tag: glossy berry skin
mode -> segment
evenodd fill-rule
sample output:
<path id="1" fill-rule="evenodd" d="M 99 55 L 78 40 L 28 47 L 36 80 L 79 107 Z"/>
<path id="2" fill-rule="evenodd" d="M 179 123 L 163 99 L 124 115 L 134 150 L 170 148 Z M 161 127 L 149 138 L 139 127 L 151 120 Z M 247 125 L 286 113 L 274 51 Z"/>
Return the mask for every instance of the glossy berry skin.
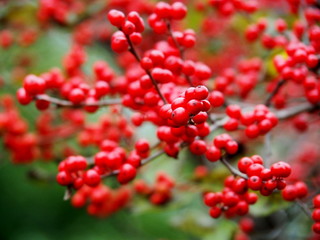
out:
<path id="1" fill-rule="evenodd" d="M 254 176 L 260 176 L 261 172 L 264 168 L 261 164 L 253 164 L 249 166 L 246 172 L 249 177 Z"/>
<path id="2" fill-rule="evenodd" d="M 316 208 L 320 208 L 320 194 L 316 195 L 313 199 L 313 206 Z"/>
<path id="3" fill-rule="evenodd" d="M 17 98 L 20 104 L 25 105 L 29 104 L 32 100 L 32 98 L 27 92 L 24 88 L 20 88 L 19 90 L 18 88 L 17 94 Z"/>
<path id="4" fill-rule="evenodd" d="M 78 88 L 74 88 L 70 93 L 69 96 L 69 100 L 74 104 L 79 104 L 85 100 L 85 94 L 82 89 Z"/>
<path id="5" fill-rule="evenodd" d="M 210 192 L 205 194 L 203 200 L 206 206 L 207 205 L 209 207 L 213 207 L 222 201 L 222 195 L 218 193 L 217 193 Z"/>
<path id="6" fill-rule="evenodd" d="M 282 196 L 284 200 L 289 201 L 293 201 L 295 200 L 297 196 L 297 192 L 296 188 L 292 185 L 288 185 L 282 192 Z"/>
<path id="7" fill-rule="evenodd" d="M 209 146 L 205 154 L 206 157 L 209 161 L 214 162 L 219 160 L 221 156 L 221 152 L 220 149 L 214 146 L 211 146 L 210 148 Z"/>
<path id="8" fill-rule="evenodd" d="M 31 95 L 34 95 L 43 93 L 45 91 L 46 87 L 45 81 L 41 78 L 34 75 L 27 75 L 25 79 L 24 80 L 23 86 L 27 93 Z"/>
<path id="9" fill-rule="evenodd" d="M 94 187 L 100 184 L 101 178 L 99 174 L 95 170 L 91 169 L 87 171 L 86 171 L 83 176 L 84 183 L 89 186 L 92 187 Z"/>
<path id="10" fill-rule="evenodd" d="M 220 208 L 215 206 L 213 207 L 211 207 L 209 213 L 209 215 L 213 218 L 218 218 L 221 214 L 222 212 Z"/>
<path id="11" fill-rule="evenodd" d="M 224 103 L 224 95 L 219 91 L 212 91 L 209 96 L 208 99 L 212 107 L 219 107 L 223 105 Z"/>
<path id="12" fill-rule="evenodd" d="M 312 229 L 315 233 L 320 234 L 320 223 L 318 222 L 317 222 L 312 225 Z"/>
<path id="13" fill-rule="evenodd" d="M 260 177 L 256 176 L 251 176 L 248 180 L 248 187 L 253 190 L 260 190 L 260 189 L 262 185 L 262 181 Z"/>
<path id="14" fill-rule="evenodd" d="M 193 141 L 189 148 L 192 153 L 196 155 L 201 155 L 206 153 L 207 149 L 206 143 L 202 140 L 197 140 Z"/>
<path id="15" fill-rule="evenodd" d="M 254 163 L 252 159 L 248 157 L 244 157 L 240 159 L 238 163 L 238 168 L 242 173 L 246 173 L 247 170 L 249 166 L 253 164 Z"/>
<path id="16" fill-rule="evenodd" d="M 320 222 L 320 209 L 318 208 L 316 209 L 314 209 L 312 213 L 312 219 L 316 222 Z"/>
<path id="17" fill-rule="evenodd" d="M 150 150 L 150 146 L 148 141 L 145 139 L 140 139 L 136 142 L 135 146 L 135 150 L 136 148 L 137 152 L 141 153 L 145 153 L 149 151 Z"/>
<path id="18" fill-rule="evenodd" d="M 182 107 L 180 107 L 172 111 L 172 113 L 171 117 L 174 123 L 176 123 L 178 125 L 186 125 L 188 123 L 189 119 L 189 115 L 186 109 Z"/>
<path id="19" fill-rule="evenodd" d="M 274 164 L 273 164 L 270 169 L 271 169 L 272 173 L 273 176 L 278 177 L 288 177 L 291 173 L 291 169 L 290 165 L 285 162 L 278 162 Z"/>
<path id="20" fill-rule="evenodd" d="M 70 174 L 64 171 L 62 171 L 57 174 L 57 178 L 56 178 L 58 183 L 63 186 L 65 186 L 70 185 L 73 181 L 73 180 Z"/>
<path id="21" fill-rule="evenodd" d="M 108 13 L 107 17 L 111 24 L 117 27 L 121 27 L 124 24 L 125 20 L 125 16 L 123 12 L 116 10 L 110 10 Z"/>
<path id="22" fill-rule="evenodd" d="M 117 179 L 121 184 L 125 184 L 134 179 L 137 173 L 136 168 L 129 164 L 123 164 L 120 169 L 118 174 Z"/>

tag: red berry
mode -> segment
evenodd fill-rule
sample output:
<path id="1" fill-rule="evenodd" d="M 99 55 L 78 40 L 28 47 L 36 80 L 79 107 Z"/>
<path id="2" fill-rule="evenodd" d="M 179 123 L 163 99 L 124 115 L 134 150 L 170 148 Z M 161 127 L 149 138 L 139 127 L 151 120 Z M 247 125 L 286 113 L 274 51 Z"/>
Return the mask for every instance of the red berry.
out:
<path id="1" fill-rule="evenodd" d="M 276 177 L 280 177 L 284 178 L 289 176 L 291 173 L 291 169 L 290 165 L 285 162 L 279 162 L 272 164 L 271 168 L 270 168 L 272 172 L 272 175 Z"/>
<path id="2" fill-rule="evenodd" d="M 208 148 L 205 155 L 206 155 L 206 157 L 209 161 L 214 162 L 219 160 L 221 156 L 221 150 L 214 146 L 212 146 Z"/>
<path id="3" fill-rule="evenodd" d="M 125 21 L 125 16 L 123 12 L 116 10 L 115 11 L 114 9 L 109 11 L 107 16 L 109 21 L 110 21 L 111 24 L 117 27 L 121 27 Z"/>
<path id="4" fill-rule="evenodd" d="M 252 164 L 248 167 L 246 172 L 249 177 L 252 176 L 260 176 L 261 172 L 264 168 L 261 164 L 254 164 L 256 163 Z"/>
<path id="5" fill-rule="evenodd" d="M 180 125 L 186 125 L 188 123 L 189 119 L 189 115 L 186 109 L 182 107 L 179 107 L 172 111 L 171 118 L 175 124 Z"/>
<path id="6" fill-rule="evenodd" d="M 119 170 L 119 174 L 118 174 L 117 178 L 120 184 L 125 184 L 134 179 L 136 175 L 136 168 L 131 165 L 126 163 L 127 164 L 123 164 Z"/>
<path id="7" fill-rule="evenodd" d="M 313 199 L 313 206 L 316 208 L 320 208 L 320 194 L 316 195 Z"/>
<path id="8" fill-rule="evenodd" d="M 46 85 L 45 81 L 41 78 L 31 74 L 32 75 L 27 75 L 24 80 L 23 86 L 27 93 L 28 94 L 32 95 L 41 94 L 45 91 Z"/>
<path id="9" fill-rule="evenodd" d="M 222 211 L 221 210 L 219 207 L 213 206 L 215 207 L 211 207 L 209 213 L 212 218 L 218 218 L 221 214 Z"/>
<path id="10" fill-rule="evenodd" d="M 149 151 L 150 150 L 150 146 L 149 142 L 145 139 L 139 139 L 135 144 L 135 148 L 138 153 L 145 153 Z"/>
<path id="11" fill-rule="evenodd" d="M 290 185 L 288 185 L 282 192 L 282 196 L 284 200 L 289 201 L 294 201 L 296 199 L 297 195 L 297 191 L 295 187 L 296 186 Z"/>
<path id="12" fill-rule="evenodd" d="M 83 179 L 85 184 L 91 187 L 94 187 L 100 184 L 101 178 L 99 174 L 98 174 L 96 170 L 90 169 L 83 174 Z"/>
<path id="13" fill-rule="evenodd" d="M 254 163 L 252 159 L 248 157 L 244 157 L 240 159 L 238 163 L 238 168 L 241 172 L 246 173 L 247 170 L 249 166 L 253 164 Z"/>
<path id="14" fill-rule="evenodd" d="M 262 181 L 260 177 L 256 176 L 251 176 L 248 180 L 248 187 L 253 190 L 260 190 L 260 189 L 262 185 Z"/>

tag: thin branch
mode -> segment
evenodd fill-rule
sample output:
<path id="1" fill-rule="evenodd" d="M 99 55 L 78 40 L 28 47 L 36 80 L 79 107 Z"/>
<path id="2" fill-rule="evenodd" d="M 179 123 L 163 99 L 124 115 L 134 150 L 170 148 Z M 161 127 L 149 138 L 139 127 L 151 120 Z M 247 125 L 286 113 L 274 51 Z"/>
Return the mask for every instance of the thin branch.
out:
<path id="1" fill-rule="evenodd" d="M 311 214 L 312 215 L 310 210 L 306 205 L 306 204 L 299 199 L 295 200 L 295 201 L 297 204 L 306 215 L 307 216 L 310 218 L 311 218 Z"/>
<path id="2" fill-rule="evenodd" d="M 282 80 L 278 82 L 275 88 L 270 94 L 267 99 L 266 98 L 265 104 L 267 107 L 271 106 L 271 102 L 273 98 L 279 91 L 284 84 L 285 84 L 286 80 Z"/>
<path id="3" fill-rule="evenodd" d="M 286 119 L 294 116 L 298 114 L 303 112 L 315 110 L 320 108 L 319 107 L 318 105 L 313 105 L 309 103 L 305 103 L 303 104 L 302 104 L 292 107 L 282 110 L 274 112 L 277 117 L 279 120 L 284 119 Z"/>
<path id="4" fill-rule="evenodd" d="M 141 58 L 140 57 L 136 51 L 129 36 L 128 35 L 124 33 L 125 36 L 129 45 L 129 51 L 136 59 L 139 63 L 141 62 Z M 165 105 L 167 102 L 165 98 L 162 94 L 156 81 L 152 76 L 149 70 L 145 70 L 145 71 L 151 80 L 158 94 L 164 103 Z"/>
<path id="5" fill-rule="evenodd" d="M 141 166 L 139 167 L 141 167 L 151 162 L 157 158 L 158 157 L 165 153 L 165 152 L 166 151 L 162 150 L 160 151 L 159 151 L 153 154 L 147 158 L 146 158 L 141 161 Z M 108 178 L 106 177 L 114 176 L 119 174 L 119 170 L 114 170 L 114 171 L 107 173 L 101 176 L 101 178 Z"/>
<path id="6" fill-rule="evenodd" d="M 227 161 L 225 156 L 222 156 L 220 160 L 227 168 L 234 176 L 238 176 L 244 178 L 244 179 L 248 179 L 247 175 L 246 175 L 242 173 L 238 170 L 236 169 Z"/>
<path id="7" fill-rule="evenodd" d="M 169 34 L 173 41 L 177 49 L 178 49 L 182 60 L 185 60 L 184 53 L 184 49 L 182 48 L 173 34 L 170 21 L 168 19 L 167 24 L 167 26 Z M 189 76 L 185 74 L 185 76 L 187 80 L 190 85 L 190 86 L 194 86 L 191 80 L 190 76 Z"/>
<path id="8" fill-rule="evenodd" d="M 59 107 L 60 107 L 79 108 L 87 106 L 95 106 L 99 107 L 113 105 L 121 104 L 122 100 L 120 99 L 107 99 L 95 102 L 96 103 L 87 103 L 73 104 L 72 102 L 65 100 L 52 97 L 49 96 L 44 94 L 40 94 L 42 95 L 37 95 L 33 98 L 36 100 L 42 100 L 47 101 Z"/>

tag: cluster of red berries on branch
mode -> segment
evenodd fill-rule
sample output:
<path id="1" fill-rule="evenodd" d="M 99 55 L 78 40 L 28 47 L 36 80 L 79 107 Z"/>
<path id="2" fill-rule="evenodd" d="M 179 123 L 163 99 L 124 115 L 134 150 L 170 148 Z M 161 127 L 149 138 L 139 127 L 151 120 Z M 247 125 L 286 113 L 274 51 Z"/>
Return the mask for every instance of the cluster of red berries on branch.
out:
<path id="1" fill-rule="evenodd" d="M 259 199 L 273 195 L 281 196 L 284 200 L 300 206 L 307 215 L 315 221 L 312 228 L 315 233 L 320 233 L 320 198 L 317 191 L 319 185 L 318 162 L 320 152 L 315 143 L 319 140 L 320 85 L 319 70 L 320 36 L 320 12 L 316 1 L 284 1 L 291 14 L 297 14 L 299 9 L 305 18 L 295 17 L 295 22 L 285 18 L 280 18 L 273 21 L 253 15 L 264 5 L 272 9 L 273 3 L 267 1 L 211 0 L 197 6 L 197 14 L 202 13 L 204 28 L 199 32 L 185 28 L 188 9 L 182 1 L 159 2 L 152 4 L 141 0 L 134 4 L 129 1 L 111 1 L 92 16 L 86 16 L 87 3 L 73 0 L 65 1 L 41 0 L 37 15 L 42 27 L 48 28 L 58 22 L 61 27 L 75 25 L 70 51 L 66 52 L 62 60 L 62 68 L 53 68 L 44 73 L 28 74 L 23 77 L 22 86 L 15 92 L 20 105 L 28 105 L 33 102 L 40 113 L 35 124 L 35 131 L 31 131 L 10 97 L 0 97 L 0 136 L 11 154 L 14 163 L 28 163 L 36 159 L 59 160 L 56 181 L 66 189 L 66 196 L 75 208 L 86 207 L 88 214 L 100 217 L 108 216 L 129 205 L 137 195 L 154 205 L 163 206 L 176 199 L 175 193 L 195 189 L 207 207 L 212 218 L 218 218 L 223 215 L 227 218 L 241 217 L 240 230 L 236 235 L 236 239 L 248 239 L 255 225 L 251 218 L 244 217 Z M 151 185 L 144 177 L 144 166 L 161 156 L 166 156 L 165 161 L 185 161 L 194 167 L 193 177 L 188 178 L 182 188 L 177 179 L 160 171 Z M 116 63 L 121 67 L 121 71 L 113 69 L 113 64 L 100 60 L 93 63 L 89 72 L 85 68 L 88 59 L 87 49 L 96 42 L 106 47 L 108 42 Z M 210 179 L 219 165 L 225 168 L 223 190 L 217 191 Z M 0 45 L 7 50 L 13 43 L 12 32 L 3 29 L 0 33 Z M 243 32 L 232 29 L 234 17 L 244 18 L 248 23 Z M 226 35 L 216 33 L 211 21 L 212 16 L 221 17 L 221 29 L 226 30 Z M 233 46 L 238 45 L 240 50 L 226 53 L 224 39 L 227 35 Z M 68 148 L 65 143 L 66 138 L 75 138 L 81 149 Z M 282 141 L 286 144 L 289 137 L 291 145 L 279 150 L 272 147 Z M 216 59 L 224 63 L 219 71 L 213 71 Z M 117 29 L 114 33 L 106 27 L 106 19 Z M 107 186 L 105 178 L 115 179 L 114 186 Z M 31 34 L 24 43 L 31 43 L 37 38 Z M 86 117 L 88 113 L 93 113 L 94 122 L 90 122 Z M 313 197 L 313 207 L 312 214 L 307 202 Z M 139 133 L 146 125 L 153 131 Z M 296 138 L 296 134 L 302 135 L 295 143 L 291 143 L 291 138 Z M 238 44 L 239 39 L 248 46 L 243 47 Z M 187 152 L 187 159 L 180 159 Z M 210 48 L 215 48 L 214 57 Z M 208 180 L 211 188 L 204 184 Z M 275 151 L 282 152 L 277 157 Z M 63 140 L 60 146 L 57 140 Z"/>

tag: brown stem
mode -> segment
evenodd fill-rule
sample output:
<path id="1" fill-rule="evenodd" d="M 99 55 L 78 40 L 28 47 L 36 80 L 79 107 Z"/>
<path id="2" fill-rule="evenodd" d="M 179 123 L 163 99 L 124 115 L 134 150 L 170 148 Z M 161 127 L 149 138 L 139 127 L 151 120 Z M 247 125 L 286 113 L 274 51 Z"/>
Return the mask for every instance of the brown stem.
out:
<path id="1" fill-rule="evenodd" d="M 227 168 L 234 176 L 238 176 L 244 178 L 244 179 L 248 179 L 247 175 L 246 175 L 242 173 L 238 170 L 236 169 L 227 161 L 225 156 L 222 156 L 220 160 Z"/>
<path id="2" fill-rule="evenodd" d="M 275 114 L 279 120 L 284 119 L 286 119 L 294 116 L 300 113 L 314 110 L 319 109 L 319 106 L 317 105 L 313 105 L 309 103 L 304 103 L 299 105 L 285 109 L 284 110 L 276 111 Z"/>
<path id="3" fill-rule="evenodd" d="M 137 52 L 136 51 L 131 41 L 129 36 L 128 35 L 124 33 L 125 36 L 129 45 L 129 51 L 136 59 L 140 64 L 141 59 Z M 149 70 L 145 70 L 145 71 L 151 80 L 158 94 L 164 103 L 165 104 L 167 103 L 166 99 L 165 99 L 160 90 L 156 81 L 152 76 Z"/>
<path id="4" fill-rule="evenodd" d="M 267 99 L 266 98 L 265 104 L 267 107 L 271 106 L 271 102 L 273 98 L 279 91 L 283 85 L 284 85 L 286 81 L 284 80 L 282 80 L 278 82 L 275 88 L 270 94 Z"/>
<path id="5" fill-rule="evenodd" d="M 304 202 L 303 202 L 299 199 L 295 200 L 295 201 L 297 204 L 306 215 L 307 215 L 310 219 L 312 215 L 310 210 Z"/>
<path id="6" fill-rule="evenodd" d="M 153 154 L 147 158 L 146 158 L 141 161 L 141 166 L 139 167 L 141 167 L 156 159 L 158 157 L 165 153 L 165 152 L 166 151 L 163 150 L 159 151 Z M 119 174 L 119 170 L 115 170 L 113 171 L 108 173 L 101 176 L 101 178 L 106 178 L 110 176 L 114 176 Z"/>
<path id="7" fill-rule="evenodd" d="M 176 47 L 179 51 L 180 55 L 183 61 L 184 60 L 185 60 L 184 54 L 184 50 L 179 44 L 177 40 L 174 36 L 172 30 L 170 21 L 168 19 L 167 23 L 167 27 L 169 32 L 169 34 L 173 41 Z M 190 76 L 189 76 L 185 74 L 185 76 L 187 80 L 190 85 L 190 86 L 194 86 L 191 80 Z"/>
<path id="8" fill-rule="evenodd" d="M 97 107 L 113 105 L 121 104 L 122 100 L 120 99 L 108 99 L 99 101 L 95 103 L 89 103 L 73 104 L 72 102 L 65 100 L 52 97 L 49 96 L 44 94 L 40 94 L 42 95 L 37 95 L 33 98 L 36 100 L 44 100 L 49 102 L 59 107 L 79 108 L 81 107 L 90 106 L 97 106 Z"/>

